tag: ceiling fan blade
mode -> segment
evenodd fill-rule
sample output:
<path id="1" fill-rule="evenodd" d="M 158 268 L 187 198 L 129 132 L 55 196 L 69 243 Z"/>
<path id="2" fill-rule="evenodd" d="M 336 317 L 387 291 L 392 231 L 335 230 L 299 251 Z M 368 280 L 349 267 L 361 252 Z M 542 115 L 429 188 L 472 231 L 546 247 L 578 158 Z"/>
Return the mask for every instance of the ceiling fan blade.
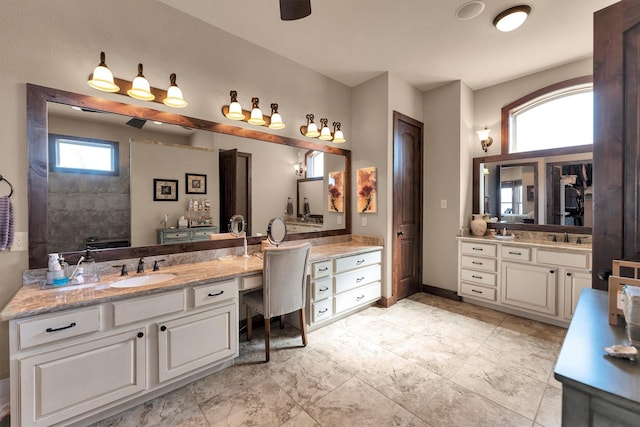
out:
<path id="1" fill-rule="evenodd" d="M 281 20 L 287 21 L 300 19 L 310 15 L 311 13 L 311 0 L 280 0 L 280 8 Z"/>

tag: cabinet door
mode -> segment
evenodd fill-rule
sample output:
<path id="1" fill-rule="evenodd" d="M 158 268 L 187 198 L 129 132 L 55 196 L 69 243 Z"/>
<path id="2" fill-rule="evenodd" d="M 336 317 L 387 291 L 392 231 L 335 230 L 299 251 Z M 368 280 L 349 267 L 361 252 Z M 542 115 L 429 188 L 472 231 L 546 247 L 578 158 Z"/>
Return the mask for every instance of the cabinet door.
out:
<path id="1" fill-rule="evenodd" d="M 564 277 L 564 316 L 566 320 L 571 320 L 579 298 L 583 289 L 587 289 L 592 287 L 592 277 L 590 272 L 586 271 L 566 270 Z"/>
<path id="2" fill-rule="evenodd" d="M 20 376 L 20 413 L 16 425 L 52 425 L 142 391 L 146 389 L 146 328 L 137 328 L 126 332 L 81 344 L 61 348 L 18 360 Z"/>
<path id="3" fill-rule="evenodd" d="M 233 303 L 222 307 L 164 322 L 158 322 L 158 343 L 159 381 L 162 382 L 210 364 L 237 356 L 238 331 L 237 312 L 237 305 Z"/>
<path id="4" fill-rule="evenodd" d="M 557 268 L 507 262 L 503 262 L 501 282 L 502 286 L 501 293 L 501 303 L 542 313 L 556 315 L 556 308 Z"/>

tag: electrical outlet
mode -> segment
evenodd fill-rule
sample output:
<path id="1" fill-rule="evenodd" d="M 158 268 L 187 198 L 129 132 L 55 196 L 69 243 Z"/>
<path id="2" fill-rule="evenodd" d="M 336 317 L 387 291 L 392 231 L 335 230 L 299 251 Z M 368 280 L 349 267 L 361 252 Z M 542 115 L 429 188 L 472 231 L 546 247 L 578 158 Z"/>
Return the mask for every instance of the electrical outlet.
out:
<path id="1" fill-rule="evenodd" d="M 342 223 L 342 215 L 338 215 L 337 218 L 337 225 L 341 225 Z"/>
<path id="2" fill-rule="evenodd" d="M 14 238 L 13 243 L 10 249 L 15 252 L 18 251 L 27 251 L 28 249 L 28 233 L 26 232 L 15 232 L 14 234 Z"/>
<path id="3" fill-rule="evenodd" d="M 361 223 L 362 227 L 366 227 L 367 225 L 367 218 L 366 216 L 362 216 Z"/>
<path id="4" fill-rule="evenodd" d="M 446 199 L 442 199 L 441 202 L 441 209 L 446 209 L 447 207 L 447 201 Z"/>

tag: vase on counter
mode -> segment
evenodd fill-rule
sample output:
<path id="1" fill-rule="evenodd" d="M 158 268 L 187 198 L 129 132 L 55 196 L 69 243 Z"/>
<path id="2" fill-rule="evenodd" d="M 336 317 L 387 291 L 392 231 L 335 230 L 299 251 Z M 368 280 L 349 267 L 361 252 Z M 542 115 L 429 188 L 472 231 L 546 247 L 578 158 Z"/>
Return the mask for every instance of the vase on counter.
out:
<path id="1" fill-rule="evenodd" d="M 472 214 L 472 219 L 470 225 L 472 235 L 477 236 L 484 236 L 487 229 L 487 224 L 486 220 L 488 215 L 480 214 Z"/>

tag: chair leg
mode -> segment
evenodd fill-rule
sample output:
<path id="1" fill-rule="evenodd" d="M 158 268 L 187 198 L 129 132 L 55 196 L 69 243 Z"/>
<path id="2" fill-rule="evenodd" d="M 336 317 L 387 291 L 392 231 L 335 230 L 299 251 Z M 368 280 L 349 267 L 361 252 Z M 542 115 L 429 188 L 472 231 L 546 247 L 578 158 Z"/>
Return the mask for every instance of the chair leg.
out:
<path id="1" fill-rule="evenodd" d="M 304 306 L 300 311 L 300 317 L 301 331 L 303 346 L 306 346 L 307 344 L 306 326 L 305 313 Z"/>
<path id="2" fill-rule="evenodd" d="M 270 358 L 270 319 L 266 318 L 264 319 L 265 325 L 265 356 L 266 362 L 269 362 Z"/>
<path id="3" fill-rule="evenodd" d="M 252 314 L 250 306 L 247 305 L 246 308 L 247 331 L 247 339 L 249 342 L 252 338 Z"/>
<path id="4" fill-rule="evenodd" d="M 287 315 L 283 314 L 280 317 L 280 329 L 284 329 L 285 328 L 285 324 L 286 316 Z"/>

